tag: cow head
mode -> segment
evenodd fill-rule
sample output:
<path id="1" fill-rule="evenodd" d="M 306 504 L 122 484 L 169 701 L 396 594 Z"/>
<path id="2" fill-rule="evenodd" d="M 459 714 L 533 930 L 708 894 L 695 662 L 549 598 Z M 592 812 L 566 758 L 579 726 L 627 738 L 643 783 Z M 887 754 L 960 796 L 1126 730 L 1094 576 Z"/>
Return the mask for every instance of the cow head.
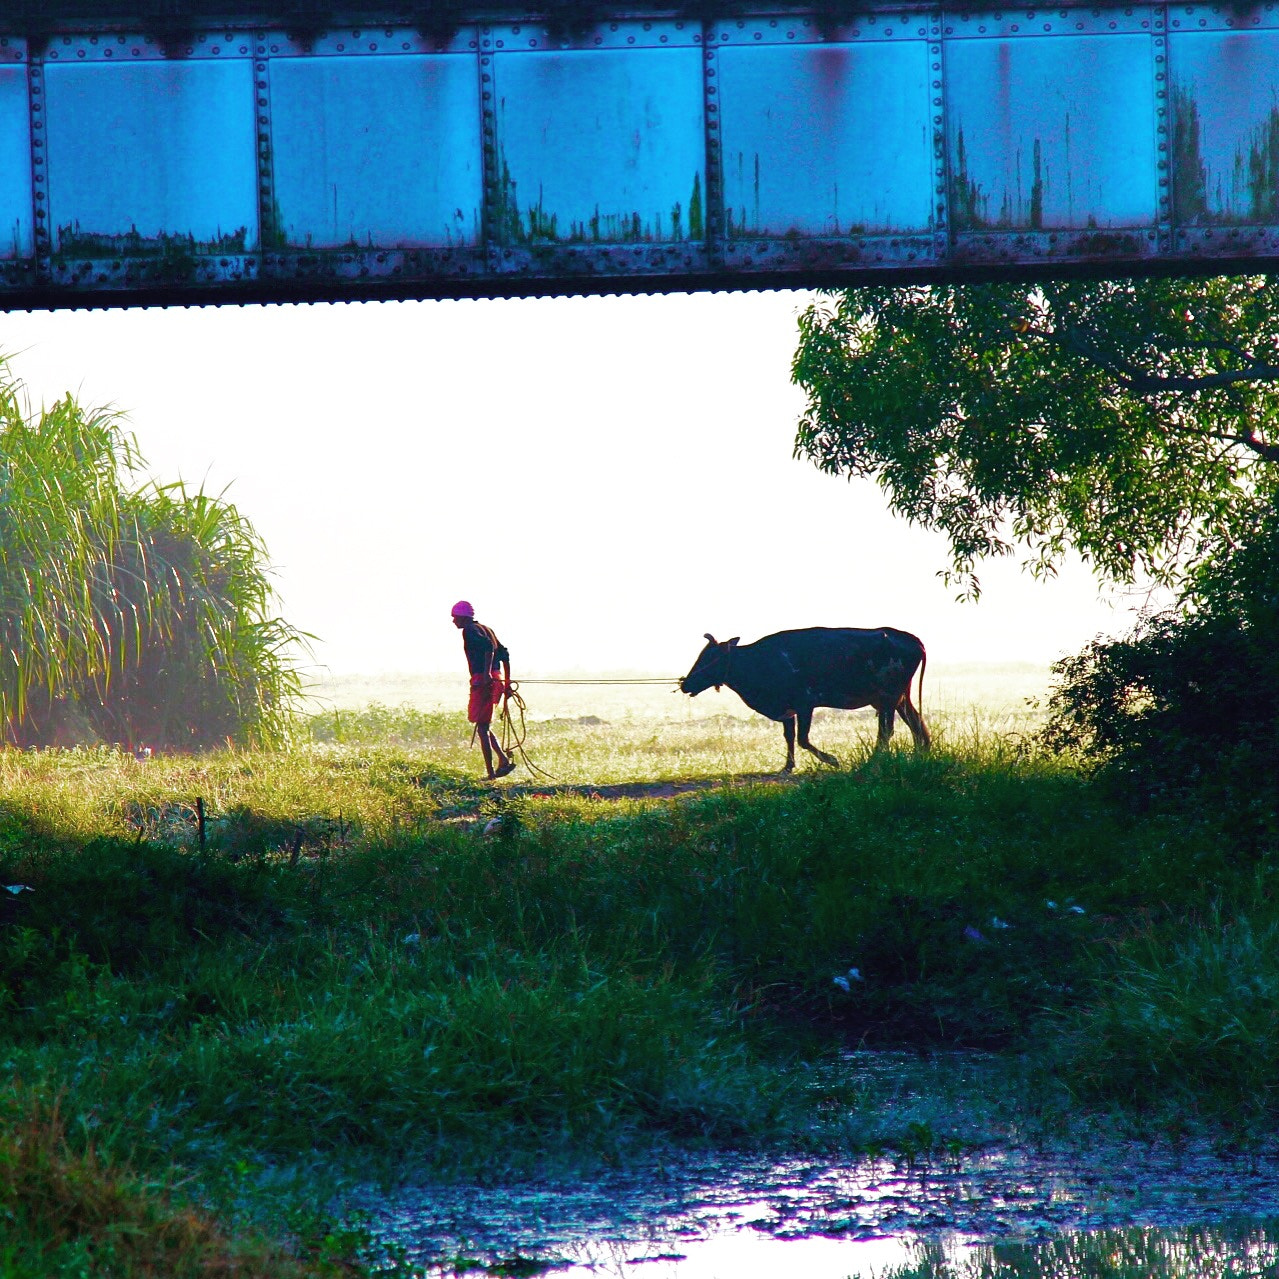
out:
<path id="1" fill-rule="evenodd" d="M 717 641 L 708 633 L 704 636 L 708 642 L 687 675 L 680 682 L 680 690 L 693 697 L 713 685 L 717 690 L 726 680 L 730 654 L 737 645 L 740 637 L 736 637 L 724 642 Z"/>

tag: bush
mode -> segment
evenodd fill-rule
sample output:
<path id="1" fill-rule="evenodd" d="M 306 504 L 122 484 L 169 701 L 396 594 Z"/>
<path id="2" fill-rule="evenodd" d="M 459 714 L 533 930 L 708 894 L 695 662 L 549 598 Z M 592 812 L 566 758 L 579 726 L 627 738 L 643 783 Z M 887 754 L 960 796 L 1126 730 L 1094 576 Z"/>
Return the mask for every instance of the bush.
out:
<path id="1" fill-rule="evenodd" d="M 1096 639 L 1087 649 L 1054 665 L 1058 683 L 1051 696 L 1043 740 L 1052 749 L 1077 751 L 1141 804 L 1191 797 L 1230 813 L 1233 828 L 1250 840 L 1275 836 L 1279 778 L 1270 764 L 1279 754 L 1279 519 L 1268 510 L 1242 540 L 1204 565 L 1177 608 L 1148 618 L 1127 639 Z"/>

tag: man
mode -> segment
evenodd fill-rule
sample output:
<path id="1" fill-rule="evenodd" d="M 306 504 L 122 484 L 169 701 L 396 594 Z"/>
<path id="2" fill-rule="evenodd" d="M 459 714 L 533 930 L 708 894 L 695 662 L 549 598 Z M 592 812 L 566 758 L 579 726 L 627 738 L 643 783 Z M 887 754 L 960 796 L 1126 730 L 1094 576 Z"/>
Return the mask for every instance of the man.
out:
<path id="1" fill-rule="evenodd" d="M 489 780 L 506 776 L 515 770 L 516 764 L 502 749 L 495 734 L 491 730 L 491 722 L 494 708 L 510 690 L 511 680 L 509 652 L 500 642 L 493 630 L 475 620 L 473 605 L 463 599 L 452 607 L 453 624 L 462 631 L 464 647 L 470 673 L 470 693 L 467 718 L 476 726 Z M 495 753 L 499 763 L 495 770 L 493 759 Z"/>

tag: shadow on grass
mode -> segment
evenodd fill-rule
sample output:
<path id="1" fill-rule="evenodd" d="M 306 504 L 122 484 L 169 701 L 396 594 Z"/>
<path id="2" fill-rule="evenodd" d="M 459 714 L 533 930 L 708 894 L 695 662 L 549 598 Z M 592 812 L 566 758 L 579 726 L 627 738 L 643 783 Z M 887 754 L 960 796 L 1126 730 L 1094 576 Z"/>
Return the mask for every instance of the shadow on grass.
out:
<path id="1" fill-rule="evenodd" d="M 759 772 L 721 777 L 596 785 L 562 783 L 532 784 L 519 784 L 506 787 L 503 793 L 510 797 L 535 798 L 568 797 L 605 800 L 659 798 L 671 798 L 679 795 L 740 787 L 764 785 L 789 785 L 798 781 L 800 775 L 771 772 Z"/>

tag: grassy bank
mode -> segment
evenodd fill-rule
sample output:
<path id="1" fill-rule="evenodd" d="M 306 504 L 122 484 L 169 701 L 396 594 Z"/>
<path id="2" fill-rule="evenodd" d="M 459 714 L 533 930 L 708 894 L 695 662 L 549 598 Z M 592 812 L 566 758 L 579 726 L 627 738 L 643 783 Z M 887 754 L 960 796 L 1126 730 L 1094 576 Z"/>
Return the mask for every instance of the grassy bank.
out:
<path id="1" fill-rule="evenodd" d="M 465 737 L 457 717 L 412 724 L 406 712 L 359 737 L 276 755 L 225 754 L 141 762 L 106 751 L 0 755 L 0 966 L 9 1168 L 43 1148 L 49 1183 L 118 1182 L 120 1220 L 198 1219 L 217 1238 L 286 1240 L 307 1274 L 342 1265 L 350 1241 L 325 1239 L 324 1209 L 342 1174 L 515 1172 L 686 1142 L 848 1149 L 868 1140 L 857 1098 L 780 1067 L 855 1043 L 993 1047 L 1020 1062 L 1021 1103 L 1045 1117 L 1064 1100 L 1247 1130 L 1269 1122 L 1276 1104 L 1278 927 L 1267 852 L 1242 855 L 1210 817 L 1128 812 L 1063 765 L 1031 761 L 993 739 L 955 737 L 931 757 L 857 755 L 852 771 L 809 771 L 792 784 L 719 785 L 671 800 L 595 798 L 588 786 L 482 789 L 417 736 Z M 663 757 L 661 726 L 645 725 L 628 742 L 617 728 L 592 762 L 589 737 L 564 741 L 579 776 L 626 779 L 651 740 L 648 777 L 688 777 L 688 752 L 732 758 L 737 749 L 715 725 Z M 36 1178 L 9 1178 L 0 1246 L 26 1233 L 50 1250 Z M 895 1134 L 890 1119 L 873 1140 L 913 1149 L 948 1136 L 915 1120 Z M 225 1273 L 288 1273 L 247 1246 Z M 115 1246 L 121 1231 L 86 1225 L 84 1248 Z M 130 1261 L 118 1274 L 181 1273 Z"/>

